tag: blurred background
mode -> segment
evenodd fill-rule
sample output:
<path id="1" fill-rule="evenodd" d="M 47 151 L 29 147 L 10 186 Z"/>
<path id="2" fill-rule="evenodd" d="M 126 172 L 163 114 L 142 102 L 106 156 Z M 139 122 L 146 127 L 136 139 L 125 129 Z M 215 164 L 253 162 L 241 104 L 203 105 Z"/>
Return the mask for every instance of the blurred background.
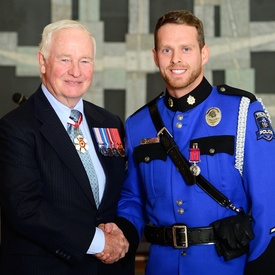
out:
<path id="1" fill-rule="evenodd" d="M 165 12 L 175 9 L 187 9 L 193 12 L 204 22 L 206 37 L 206 43 L 210 46 L 211 56 L 206 68 L 206 78 L 214 85 L 226 83 L 252 92 L 262 99 L 271 116 L 275 118 L 275 77 L 274 73 L 275 55 L 275 0 L 136 0 L 46 0 L 42 1 L 32 0 L 17 1 L 13 0 L 1 0 L 0 8 L 0 117 L 17 106 L 12 99 L 15 93 L 24 94 L 27 98 L 36 90 L 40 82 L 36 53 L 44 26 L 53 21 L 68 18 L 78 20 L 87 25 L 95 37 L 97 44 L 97 52 L 93 85 L 86 95 L 85 98 L 118 114 L 123 120 L 144 104 L 164 90 L 164 84 L 153 61 L 151 50 L 153 46 L 153 29 L 158 18 Z"/>

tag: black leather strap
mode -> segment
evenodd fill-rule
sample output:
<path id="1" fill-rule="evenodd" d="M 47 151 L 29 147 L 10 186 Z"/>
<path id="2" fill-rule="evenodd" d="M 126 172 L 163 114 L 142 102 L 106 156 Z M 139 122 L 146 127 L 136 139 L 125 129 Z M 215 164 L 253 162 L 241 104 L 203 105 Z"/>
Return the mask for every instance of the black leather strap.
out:
<path id="1" fill-rule="evenodd" d="M 167 153 L 170 157 L 174 163 L 184 179 L 186 180 L 187 184 L 191 185 L 195 184 L 195 177 L 191 172 L 189 168 L 189 167 L 184 160 L 182 155 L 179 150 L 177 145 L 166 129 L 163 129 L 159 134 L 159 138 Z"/>
<path id="2" fill-rule="evenodd" d="M 189 228 L 184 225 L 176 225 L 169 227 L 159 227 L 157 226 L 145 225 L 144 235 L 147 241 L 153 244 L 156 244 L 168 246 L 172 246 L 176 248 L 186 248 L 191 245 L 213 244 L 217 242 L 215 235 L 213 231 L 213 227 L 205 227 Z"/>
<path id="3" fill-rule="evenodd" d="M 171 159 L 172 160 L 184 179 L 188 184 L 192 184 L 196 183 L 201 188 L 211 197 L 216 201 L 223 207 L 231 207 L 234 211 L 238 212 L 238 208 L 232 205 L 229 199 L 218 190 L 200 174 L 198 177 L 194 177 L 190 170 L 190 164 L 184 157 L 179 150 L 177 145 L 168 131 L 164 126 L 163 122 L 160 115 L 157 107 L 156 100 L 152 100 L 148 105 L 151 117 L 154 124 L 158 133 L 160 141 L 166 150 Z"/>

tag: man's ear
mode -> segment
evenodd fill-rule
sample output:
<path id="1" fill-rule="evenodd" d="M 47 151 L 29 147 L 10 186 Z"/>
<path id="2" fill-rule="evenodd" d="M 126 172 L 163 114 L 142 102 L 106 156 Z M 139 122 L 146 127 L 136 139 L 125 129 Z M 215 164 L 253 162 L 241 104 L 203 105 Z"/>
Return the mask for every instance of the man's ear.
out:
<path id="1" fill-rule="evenodd" d="M 44 57 L 40 51 L 38 51 L 37 54 L 37 58 L 39 63 L 40 71 L 41 74 L 44 74 L 46 70 L 45 66 L 45 62 L 46 62 Z"/>
<path id="2" fill-rule="evenodd" d="M 210 51 L 208 45 L 204 45 L 204 46 L 201 51 L 202 61 L 202 65 L 205 65 L 206 64 L 208 60 L 210 55 Z"/>
<path id="3" fill-rule="evenodd" d="M 159 67 L 159 64 L 156 50 L 155 49 L 154 47 L 152 50 L 152 52 L 154 61 L 157 67 Z"/>

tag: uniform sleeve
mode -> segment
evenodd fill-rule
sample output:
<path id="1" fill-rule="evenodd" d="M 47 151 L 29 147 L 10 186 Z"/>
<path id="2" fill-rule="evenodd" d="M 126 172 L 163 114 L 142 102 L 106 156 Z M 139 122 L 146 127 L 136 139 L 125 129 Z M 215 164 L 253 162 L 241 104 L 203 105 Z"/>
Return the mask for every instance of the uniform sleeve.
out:
<path id="1" fill-rule="evenodd" d="M 253 229 L 255 237 L 250 244 L 250 252 L 247 267 L 247 274 L 271 274 L 263 272 L 263 267 L 266 266 L 271 270 L 275 270 L 275 261 L 273 260 L 275 253 L 275 206 L 274 208 L 275 199 L 275 137 L 273 129 L 264 110 L 262 105 L 258 100 L 250 105 L 247 118 L 246 135 L 244 153 L 244 159 L 243 176 L 245 188 L 247 191 L 251 204 L 251 212 L 253 219 Z"/>
<path id="2" fill-rule="evenodd" d="M 132 223 L 138 231 L 139 237 L 141 240 L 143 230 L 145 225 L 148 221 L 145 210 L 145 194 L 143 186 L 143 182 L 136 165 L 134 159 L 133 151 L 134 149 L 131 138 L 133 133 L 131 131 L 131 118 L 128 118 L 125 125 L 126 133 L 125 145 L 126 149 L 127 161 L 128 161 L 126 174 L 118 207 L 118 216 L 122 217 L 126 219 Z"/>

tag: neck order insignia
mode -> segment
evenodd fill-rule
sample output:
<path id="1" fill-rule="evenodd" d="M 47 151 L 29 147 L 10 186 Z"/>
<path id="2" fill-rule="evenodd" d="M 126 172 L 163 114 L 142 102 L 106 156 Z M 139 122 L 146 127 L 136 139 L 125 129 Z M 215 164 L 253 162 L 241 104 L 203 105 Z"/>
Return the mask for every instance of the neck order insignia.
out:
<path id="1" fill-rule="evenodd" d="M 74 140 L 74 142 L 76 150 L 82 152 L 80 153 L 85 153 L 89 148 L 87 142 L 87 140 L 83 137 L 80 135 L 78 135 Z"/>

